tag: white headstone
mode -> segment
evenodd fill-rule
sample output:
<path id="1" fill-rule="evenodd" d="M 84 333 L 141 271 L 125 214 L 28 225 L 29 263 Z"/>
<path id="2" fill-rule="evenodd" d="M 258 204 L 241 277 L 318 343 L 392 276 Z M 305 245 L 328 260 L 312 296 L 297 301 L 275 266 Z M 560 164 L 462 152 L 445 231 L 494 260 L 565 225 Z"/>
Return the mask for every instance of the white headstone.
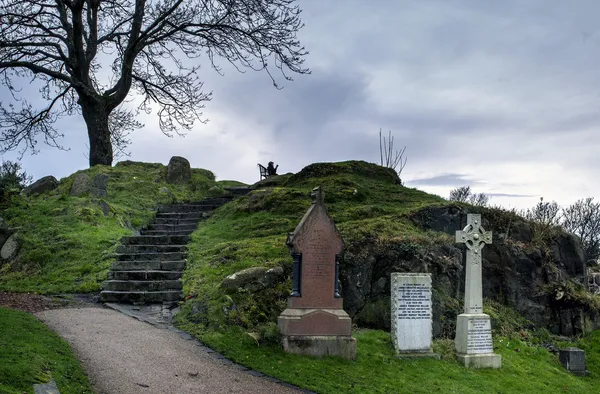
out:
<path id="1" fill-rule="evenodd" d="M 481 253 L 484 246 L 492 243 L 492 233 L 484 230 L 481 224 L 481 216 L 477 214 L 467 214 L 467 225 L 464 230 L 456 232 L 456 242 L 464 243 L 467 248 L 465 270 L 466 271 L 464 313 L 458 316 L 457 321 L 455 344 L 458 359 L 466 366 L 477 368 L 501 368 L 501 356 L 493 353 L 493 347 L 490 316 L 483 313 L 482 304 L 482 258 Z"/>
<path id="2" fill-rule="evenodd" d="M 397 354 L 403 356 L 438 356 L 431 353 L 432 337 L 431 273 L 391 273 L 391 325 L 392 341 Z"/>

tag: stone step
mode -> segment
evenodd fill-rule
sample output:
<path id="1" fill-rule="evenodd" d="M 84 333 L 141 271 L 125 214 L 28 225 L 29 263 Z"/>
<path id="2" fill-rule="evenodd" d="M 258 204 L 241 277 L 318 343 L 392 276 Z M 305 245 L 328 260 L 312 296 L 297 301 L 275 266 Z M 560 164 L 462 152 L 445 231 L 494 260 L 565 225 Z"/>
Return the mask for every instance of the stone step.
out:
<path id="1" fill-rule="evenodd" d="M 148 280 L 176 280 L 182 277 L 182 271 L 173 271 L 151 270 L 137 270 L 133 271 L 108 271 L 108 280 L 118 280 L 122 281 L 129 280 L 133 281 Z"/>
<path id="2" fill-rule="evenodd" d="M 200 220 L 211 215 L 207 212 L 188 212 L 186 213 L 157 213 L 154 220 L 163 219 L 183 219 L 196 220 Z"/>
<path id="3" fill-rule="evenodd" d="M 151 261 L 155 260 L 162 261 L 170 261 L 185 260 L 185 252 L 166 252 L 164 253 L 116 253 L 113 255 L 117 261 Z"/>
<path id="4" fill-rule="evenodd" d="M 111 271 L 146 271 L 153 270 L 176 271 L 183 271 L 185 264 L 185 260 L 173 261 L 166 261 L 155 260 L 151 261 L 116 261 L 111 264 Z"/>
<path id="5" fill-rule="evenodd" d="M 155 291 L 178 290 L 182 290 L 182 284 L 181 280 L 169 280 L 147 281 L 123 280 L 109 280 L 102 283 L 103 290 L 110 291 Z"/>
<path id="6" fill-rule="evenodd" d="M 198 223 L 195 223 L 191 224 L 151 224 L 147 226 L 146 230 L 169 231 L 187 231 L 189 230 L 194 231 L 197 227 Z"/>
<path id="7" fill-rule="evenodd" d="M 155 218 L 153 224 L 158 225 L 197 225 L 201 219 L 197 218 L 190 219 L 172 218 Z"/>
<path id="8" fill-rule="evenodd" d="M 168 301 L 180 301 L 183 297 L 183 291 L 179 290 L 168 290 L 166 291 L 137 291 L 133 292 L 125 291 L 102 291 L 100 294 L 100 298 L 101 302 L 132 303 L 160 303 Z"/>
<path id="9" fill-rule="evenodd" d="M 243 196 L 249 193 L 255 189 L 253 189 L 249 187 L 226 187 L 223 189 L 231 193 L 235 196 Z"/>
<path id="10" fill-rule="evenodd" d="M 213 204 L 198 203 L 200 204 L 168 204 L 159 206 L 157 212 L 160 213 L 188 213 L 192 212 L 197 213 L 209 212 L 219 207 L 217 206 L 219 205 Z"/>
<path id="11" fill-rule="evenodd" d="M 207 204 L 220 206 L 224 204 L 233 200 L 233 196 L 224 196 L 222 197 L 208 198 L 201 201 L 195 202 L 190 202 L 189 204 L 193 205 L 200 204 Z"/>
<path id="12" fill-rule="evenodd" d="M 121 238 L 121 244 L 124 245 L 186 245 L 189 241 L 189 236 L 185 235 L 142 235 L 140 236 L 129 236 Z"/>
<path id="13" fill-rule="evenodd" d="M 141 234 L 143 235 L 160 236 L 189 236 L 195 230 L 177 231 L 172 231 L 152 230 L 141 230 Z"/>
<path id="14" fill-rule="evenodd" d="M 179 252 L 183 253 L 186 251 L 187 245 L 182 245 L 119 245 L 116 249 L 116 253 L 123 254 L 129 254 L 152 253 L 164 253 Z"/>

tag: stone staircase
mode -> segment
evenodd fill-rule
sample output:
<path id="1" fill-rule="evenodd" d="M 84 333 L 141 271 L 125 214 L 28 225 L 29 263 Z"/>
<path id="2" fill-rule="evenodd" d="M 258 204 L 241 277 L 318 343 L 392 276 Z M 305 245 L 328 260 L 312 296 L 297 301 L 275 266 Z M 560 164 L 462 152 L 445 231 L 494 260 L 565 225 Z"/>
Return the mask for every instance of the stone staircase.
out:
<path id="1" fill-rule="evenodd" d="M 206 199 L 196 203 L 160 205 L 153 222 L 139 233 L 142 235 L 123 237 L 116 251 L 116 260 L 112 265 L 108 275 L 108 280 L 103 283 L 100 298 L 101 302 L 114 303 L 128 303 L 143 304 L 173 302 L 180 301 L 183 297 L 181 277 L 185 265 L 186 249 L 190 234 L 194 231 L 201 220 L 209 215 L 211 211 L 232 200 L 233 196 L 217 198 Z"/>

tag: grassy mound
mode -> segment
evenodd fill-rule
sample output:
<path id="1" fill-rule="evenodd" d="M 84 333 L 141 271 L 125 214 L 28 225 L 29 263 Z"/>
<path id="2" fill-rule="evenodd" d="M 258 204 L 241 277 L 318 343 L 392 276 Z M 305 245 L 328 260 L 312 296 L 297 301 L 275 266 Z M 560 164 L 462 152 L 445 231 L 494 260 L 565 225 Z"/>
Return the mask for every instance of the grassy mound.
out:
<path id="1" fill-rule="evenodd" d="M 24 312 L 8 309 L 0 308 L 0 361 L 0 392 L 10 394 L 33 393 L 33 384 L 44 383 L 54 379 L 60 392 L 64 394 L 73 394 L 94 393 L 79 363 L 73 356 L 70 346 L 33 316 Z"/>
<path id="2" fill-rule="evenodd" d="M 22 245 L 18 259 L 0 266 L 0 290 L 15 291 L 27 291 L 41 293 L 89 292 L 98 291 L 112 260 L 111 256 L 122 236 L 129 235 L 149 222 L 154 215 L 157 204 L 200 200 L 209 193 L 210 188 L 218 185 L 213 174 L 209 171 L 201 169 L 192 169 L 192 182 L 185 185 L 174 185 L 165 183 L 166 167 L 158 163 L 143 163 L 127 161 L 118 164 L 114 167 L 98 166 L 82 171 L 92 178 L 97 174 L 108 174 L 108 197 L 95 199 L 88 196 L 70 197 L 69 193 L 75 174 L 60 180 L 58 188 L 50 193 L 32 197 L 14 196 L 9 207 L 2 212 L 2 216 L 11 226 L 16 228 Z M 100 206 L 101 200 L 109 206 L 109 215 L 105 216 Z"/>
<path id="3" fill-rule="evenodd" d="M 411 253 L 423 246 L 452 244 L 454 240 L 448 234 L 424 230 L 415 224 L 415 217 L 451 204 L 444 199 L 402 185 L 394 171 L 361 161 L 315 163 L 296 174 L 284 174 L 255 183 L 255 191 L 221 207 L 193 233 L 183 280 L 187 298 L 177 319 L 178 325 L 233 360 L 279 378 L 319 392 L 379 393 L 394 392 L 482 392 L 512 393 L 529 392 L 597 392 L 600 355 L 600 334 L 596 333 L 573 344 L 586 349 L 591 376 L 579 378 L 569 375 L 560 367 L 556 355 L 545 350 L 542 344 L 560 340 L 543 330 L 537 330 L 512 310 L 487 300 L 484 310 L 492 318 L 496 351 L 503 355 L 503 369 L 499 371 L 473 371 L 464 369 L 454 360 L 452 340 L 444 339 L 435 341 L 435 350 L 445 355 L 442 361 L 427 360 L 409 361 L 395 359 L 388 332 L 359 329 L 354 334 L 358 341 L 358 360 L 354 362 L 333 358 L 316 359 L 286 354 L 280 348 L 276 319 L 285 306 L 291 287 L 290 280 L 260 289 L 225 289 L 220 285 L 227 276 L 250 267 L 281 268 L 289 279 L 292 261 L 285 243 L 287 233 L 293 231 L 311 203 L 309 193 L 316 186 L 323 186 L 326 205 L 349 249 L 360 250 L 367 240 L 381 248 L 394 247 L 398 255 Z M 68 195 L 73 176 L 61 180 L 59 189 L 49 194 L 31 198 L 17 197 L 2 216 L 21 233 L 23 248 L 17 260 L 0 268 L 0 289 L 46 293 L 96 291 L 106 276 L 112 253 L 120 238 L 150 222 L 157 204 L 198 200 L 206 196 L 223 193 L 225 188 L 245 185 L 235 181 L 215 182 L 213 174 L 205 170 L 193 170 L 193 182 L 188 185 L 168 185 L 163 181 L 167 168 L 159 164 L 126 162 L 111 168 L 99 166 L 85 171 L 89 176 L 105 172 L 110 176 L 108 197 L 103 199 L 110 207 L 110 216 L 104 216 L 97 201 L 88 197 L 75 198 Z M 511 227 L 516 219 L 512 213 L 482 207 L 478 210 L 502 229 Z"/>
<path id="4" fill-rule="evenodd" d="M 291 281 L 257 293 L 241 289 L 234 293 L 225 293 L 219 286 L 225 277 L 243 269 L 258 266 L 269 268 L 282 267 L 286 273 L 291 269 L 291 260 L 285 241 L 287 233 L 293 231 L 311 202 L 309 193 L 317 184 L 323 188 L 328 209 L 347 243 L 370 237 L 396 237 L 400 234 L 417 238 L 425 238 L 426 233 L 416 228 L 409 219 L 409 214 L 425 206 L 444 204 L 445 200 L 418 190 L 404 187 L 394 178 L 392 170 L 359 160 L 339 163 L 318 163 L 310 165 L 295 175 L 282 175 L 285 179 L 278 186 L 260 187 L 247 196 L 236 200 L 218 209 L 193 235 L 184 280 L 184 291 L 192 298 L 184 307 L 181 319 L 201 324 L 208 330 L 219 329 L 231 325 L 238 325 L 250 331 L 261 332 L 268 336 L 278 315 L 284 308 L 291 286 Z"/>

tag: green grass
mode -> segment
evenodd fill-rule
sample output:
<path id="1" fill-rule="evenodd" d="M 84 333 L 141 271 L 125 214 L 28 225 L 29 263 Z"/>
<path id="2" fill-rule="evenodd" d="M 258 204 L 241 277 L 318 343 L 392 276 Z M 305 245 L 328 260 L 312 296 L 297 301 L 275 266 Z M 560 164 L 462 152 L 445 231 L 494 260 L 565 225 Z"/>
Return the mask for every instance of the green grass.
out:
<path id="1" fill-rule="evenodd" d="M 94 393 L 87 378 L 79 363 L 74 357 L 68 344 L 31 315 L 20 311 L 0 308 L 0 393 L 12 394 L 33 393 L 33 384 L 45 383 L 54 379 L 61 394 L 75 394 Z"/>
<path id="2" fill-rule="evenodd" d="M 443 355 L 443 359 L 400 360 L 395 357 L 389 332 L 364 329 L 355 330 L 354 336 L 357 340 L 357 361 L 349 361 L 335 357 L 315 358 L 284 353 L 279 345 L 260 344 L 238 327 L 228 327 L 220 331 L 200 332 L 197 325 L 186 323 L 180 327 L 198 336 L 204 343 L 239 363 L 277 378 L 320 393 L 484 393 L 561 393 L 565 392 L 586 393 L 598 393 L 600 366 L 596 360 L 600 359 L 600 331 L 581 341 L 587 351 L 588 367 L 592 374 L 586 377 L 576 377 L 566 372 L 559 363 L 557 355 L 523 341 L 504 337 L 495 338 L 495 352 L 501 355 L 503 365 L 500 370 L 476 370 L 464 368 L 453 357 L 453 341 L 445 340 L 434 341 L 434 351 Z"/>
<path id="3" fill-rule="evenodd" d="M 22 244 L 20 255 L 16 260 L 0 267 L 0 290 L 49 294 L 98 291 L 107 274 L 110 264 L 113 260 L 112 255 L 121 237 L 132 234 L 134 228 L 139 229 L 150 221 L 155 214 L 154 210 L 158 204 L 201 200 L 215 184 L 214 175 L 209 171 L 201 169 L 192 169 L 192 181 L 185 185 L 173 185 L 165 183 L 166 167 L 160 164 L 125 162 L 114 167 L 98 166 L 83 171 L 91 177 L 99 173 L 109 174 L 108 197 L 102 198 L 110 207 L 109 216 L 105 217 L 97 200 L 88 196 L 70 197 L 69 193 L 75 174 L 60 180 L 59 188 L 49 193 L 32 197 L 14 196 L 10 205 L 2 213 L 2 217 L 12 226 L 17 228 Z"/>

